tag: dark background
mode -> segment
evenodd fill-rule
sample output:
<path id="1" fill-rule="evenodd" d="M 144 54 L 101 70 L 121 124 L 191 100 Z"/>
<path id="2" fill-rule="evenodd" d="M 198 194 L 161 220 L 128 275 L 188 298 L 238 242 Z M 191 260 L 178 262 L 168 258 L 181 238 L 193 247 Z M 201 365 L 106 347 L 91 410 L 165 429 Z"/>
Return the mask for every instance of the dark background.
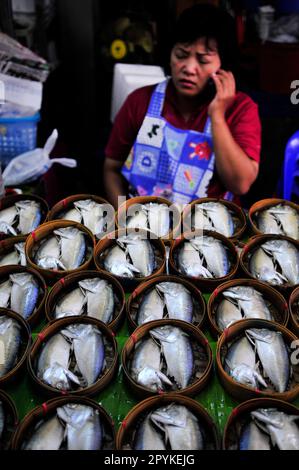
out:
<path id="1" fill-rule="evenodd" d="M 28 45 L 51 63 L 52 70 L 45 84 L 37 144 L 41 147 L 54 128 L 58 128 L 59 140 L 52 156 L 69 156 L 77 159 L 79 168 L 72 170 L 55 165 L 43 180 L 43 186 L 38 188 L 51 204 L 72 193 L 91 193 L 103 196 L 102 167 L 105 146 L 111 126 L 110 119 L 110 109 L 113 68 L 116 62 L 109 51 L 113 40 L 120 37 L 132 47 L 121 62 L 166 65 L 168 57 L 168 37 L 176 17 L 186 7 L 198 2 L 190 0 L 104 0 L 35 0 L 37 16 L 35 27 Z M 246 207 L 257 200 L 275 195 L 281 171 L 286 143 L 293 133 L 299 129 L 299 105 L 293 105 L 290 100 L 291 91 L 290 86 L 292 80 L 299 80 L 299 44 L 259 43 L 254 16 L 259 5 L 272 3 L 276 10 L 276 16 L 299 11 L 299 2 L 268 1 L 264 2 L 255 0 L 227 1 L 210 1 L 234 12 L 240 47 L 240 68 L 238 80 L 239 88 L 247 93 L 258 103 L 263 130 L 260 175 L 243 202 Z M 11 0 L 0 0 L 0 29 L 20 40 L 18 32 L 19 25 L 12 14 Z M 147 31 L 153 39 L 153 48 L 149 53 L 142 45 L 142 31 Z M 120 33 L 123 18 L 129 19 L 131 26 Z"/>

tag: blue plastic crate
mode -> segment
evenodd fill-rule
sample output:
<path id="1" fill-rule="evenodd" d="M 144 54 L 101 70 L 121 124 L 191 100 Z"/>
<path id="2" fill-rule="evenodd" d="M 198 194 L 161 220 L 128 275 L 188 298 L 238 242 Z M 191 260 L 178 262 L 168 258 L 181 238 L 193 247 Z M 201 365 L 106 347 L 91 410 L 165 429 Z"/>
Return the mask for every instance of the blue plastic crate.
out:
<path id="1" fill-rule="evenodd" d="M 3 168 L 15 157 L 22 153 L 32 150 L 36 148 L 37 124 L 40 119 L 40 113 L 36 113 L 31 116 L 10 118 L 0 117 L 0 159 L 2 167 Z"/>

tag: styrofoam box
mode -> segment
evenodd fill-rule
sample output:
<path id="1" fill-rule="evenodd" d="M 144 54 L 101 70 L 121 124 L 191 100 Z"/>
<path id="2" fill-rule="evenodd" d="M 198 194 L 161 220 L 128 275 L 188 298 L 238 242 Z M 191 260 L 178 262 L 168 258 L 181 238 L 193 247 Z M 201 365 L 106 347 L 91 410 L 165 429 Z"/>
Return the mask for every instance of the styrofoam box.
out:
<path id="1" fill-rule="evenodd" d="M 115 117 L 128 95 L 134 90 L 147 85 L 150 85 L 162 82 L 166 78 L 162 67 L 157 66 L 134 64 L 116 64 L 114 68 L 113 86 L 112 90 L 111 113 L 111 121 L 114 121 Z"/>

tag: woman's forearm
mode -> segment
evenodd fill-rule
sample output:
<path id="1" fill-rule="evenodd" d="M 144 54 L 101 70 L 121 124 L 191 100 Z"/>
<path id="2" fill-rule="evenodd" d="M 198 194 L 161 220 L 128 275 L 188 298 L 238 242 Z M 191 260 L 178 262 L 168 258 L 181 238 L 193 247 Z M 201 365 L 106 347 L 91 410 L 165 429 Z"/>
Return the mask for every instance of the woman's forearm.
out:
<path id="1" fill-rule="evenodd" d="M 118 197 L 121 196 L 126 197 L 126 191 L 124 179 L 120 172 L 114 171 L 106 171 L 104 175 L 104 185 L 107 198 L 109 202 L 113 205 L 116 210 L 118 209 Z"/>
<path id="2" fill-rule="evenodd" d="M 215 156 L 215 163 L 219 176 L 227 190 L 239 195 L 247 193 L 251 185 L 257 177 L 258 169 L 257 163 L 250 159 L 236 142 L 233 137 L 224 117 L 215 115 L 211 117 L 213 140 Z"/>

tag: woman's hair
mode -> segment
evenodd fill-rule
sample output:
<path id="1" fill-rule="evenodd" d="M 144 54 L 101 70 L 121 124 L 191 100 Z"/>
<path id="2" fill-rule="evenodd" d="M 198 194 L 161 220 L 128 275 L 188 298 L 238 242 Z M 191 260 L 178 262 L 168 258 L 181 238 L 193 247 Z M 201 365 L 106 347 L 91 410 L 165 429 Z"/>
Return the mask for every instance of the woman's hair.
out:
<path id="1" fill-rule="evenodd" d="M 234 20 L 228 12 L 218 7 L 208 4 L 197 4 L 181 12 L 173 31 L 171 39 L 171 47 L 178 43 L 191 44 L 201 38 L 205 38 L 207 48 L 209 48 L 209 44 L 212 39 L 216 40 L 218 51 L 221 61 L 221 67 L 226 70 L 230 70 L 234 71 L 238 56 L 238 50 L 236 36 L 236 30 Z"/>

